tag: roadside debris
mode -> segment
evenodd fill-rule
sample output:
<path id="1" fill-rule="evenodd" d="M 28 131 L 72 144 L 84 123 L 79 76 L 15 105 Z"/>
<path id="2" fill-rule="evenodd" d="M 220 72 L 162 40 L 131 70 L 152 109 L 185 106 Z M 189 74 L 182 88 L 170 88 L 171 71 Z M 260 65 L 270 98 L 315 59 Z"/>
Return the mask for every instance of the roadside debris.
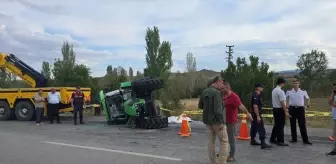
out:
<path id="1" fill-rule="evenodd" d="M 179 115 L 181 116 L 172 116 L 168 117 L 168 123 L 182 123 L 182 115 L 184 114 Z M 193 120 L 191 118 L 187 117 L 188 122 L 193 122 Z"/>

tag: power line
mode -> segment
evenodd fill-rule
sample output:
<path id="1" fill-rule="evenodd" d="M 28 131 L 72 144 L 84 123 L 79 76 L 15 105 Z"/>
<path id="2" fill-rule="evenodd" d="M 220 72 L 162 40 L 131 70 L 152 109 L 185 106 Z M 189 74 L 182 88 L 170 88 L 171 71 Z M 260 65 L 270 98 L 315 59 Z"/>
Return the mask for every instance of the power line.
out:
<path id="1" fill-rule="evenodd" d="M 225 52 L 229 55 L 226 57 L 228 64 L 229 65 L 232 61 L 233 57 L 232 53 L 233 55 L 233 49 L 231 49 L 235 46 L 233 45 L 226 45 L 227 48 L 228 46 L 228 51 Z"/>

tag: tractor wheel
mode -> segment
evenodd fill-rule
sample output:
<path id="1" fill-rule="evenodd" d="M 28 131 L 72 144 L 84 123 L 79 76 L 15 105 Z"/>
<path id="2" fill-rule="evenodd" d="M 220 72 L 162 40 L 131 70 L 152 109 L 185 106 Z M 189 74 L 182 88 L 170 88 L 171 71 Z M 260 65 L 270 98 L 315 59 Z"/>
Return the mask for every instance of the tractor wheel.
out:
<path id="1" fill-rule="evenodd" d="M 0 120 L 3 121 L 9 120 L 11 116 L 11 110 L 7 102 L 5 101 L 0 101 Z"/>
<path id="2" fill-rule="evenodd" d="M 140 88 L 144 88 L 159 89 L 163 87 L 164 83 L 164 81 L 160 79 L 157 78 L 145 77 L 144 78 L 138 79 L 134 81 L 132 81 L 132 87 Z"/>
<path id="3" fill-rule="evenodd" d="M 136 121 L 136 128 L 149 129 L 156 129 L 167 128 L 168 126 L 168 117 L 164 116 L 159 116 L 155 117 L 145 117 L 141 119 L 139 116 Z"/>
<path id="4" fill-rule="evenodd" d="M 29 121 L 33 119 L 34 117 L 35 110 L 33 105 L 28 101 L 22 101 L 18 102 L 15 106 L 15 115 L 17 119 L 17 120 L 22 121 Z"/>

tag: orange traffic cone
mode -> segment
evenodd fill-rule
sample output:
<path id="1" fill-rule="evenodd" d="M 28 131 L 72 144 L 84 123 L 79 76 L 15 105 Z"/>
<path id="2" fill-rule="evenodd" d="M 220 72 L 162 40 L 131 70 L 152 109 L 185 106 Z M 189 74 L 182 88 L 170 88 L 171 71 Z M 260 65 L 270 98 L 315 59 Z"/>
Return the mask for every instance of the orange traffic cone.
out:
<path id="1" fill-rule="evenodd" d="M 335 137 L 333 136 L 329 136 L 329 140 L 334 141 L 335 141 Z"/>
<path id="2" fill-rule="evenodd" d="M 187 118 L 186 114 L 183 114 L 183 116 L 181 125 L 180 130 L 178 134 L 182 137 L 187 137 L 191 136 L 190 128 Z"/>
<path id="3" fill-rule="evenodd" d="M 236 137 L 237 139 L 242 140 L 250 140 L 251 137 L 250 137 L 248 133 L 249 133 L 248 127 L 247 120 L 246 121 L 247 116 L 248 115 L 244 114 L 243 113 L 242 120 L 240 127 L 240 132 L 239 136 Z"/>

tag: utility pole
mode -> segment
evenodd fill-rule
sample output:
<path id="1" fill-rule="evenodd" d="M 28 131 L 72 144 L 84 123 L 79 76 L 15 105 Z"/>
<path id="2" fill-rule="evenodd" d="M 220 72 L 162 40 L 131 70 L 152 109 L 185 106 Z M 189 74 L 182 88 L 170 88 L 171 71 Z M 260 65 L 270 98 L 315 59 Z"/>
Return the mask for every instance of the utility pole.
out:
<path id="1" fill-rule="evenodd" d="M 232 61 L 233 55 L 232 56 L 233 52 L 233 49 L 231 49 L 235 46 L 233 45 L 226 45 L 227 48 L 228 46 L 228 51 L 225 52 L 229 55 L 226 57 L 228 63 L 228 67 L 229 65 Z"/>

